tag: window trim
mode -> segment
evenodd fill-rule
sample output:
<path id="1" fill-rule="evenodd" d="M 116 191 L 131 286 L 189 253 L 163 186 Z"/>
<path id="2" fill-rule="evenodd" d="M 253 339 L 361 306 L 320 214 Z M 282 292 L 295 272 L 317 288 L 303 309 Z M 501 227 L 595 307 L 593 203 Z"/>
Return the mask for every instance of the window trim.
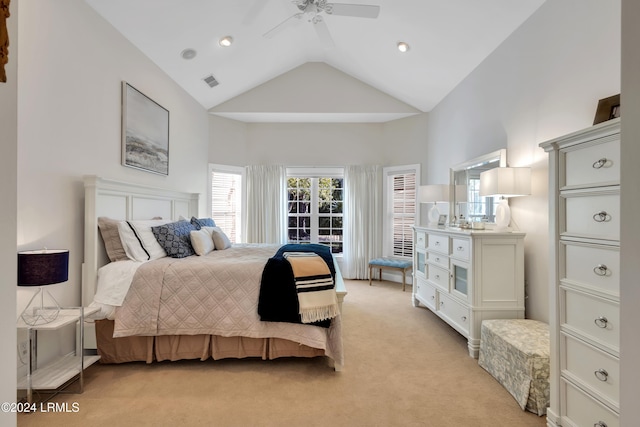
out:
<path id="1" fill-rule="evenodd" d="M 390 176 L 402 173 L 415 173 L 416 177 L 416 209 L 414 225 L 418 225 L 421 217 L 421 205 L 417 200 L 417 195 L 421 179 L 421 164 L 408 164 L 410 165 L 391 166 L 383 168 L 383 237 L 382 241 L 383 249 L 383 256 L 409 260 L 413 257 L 402 257 L 393 254 L 393 225 L 391 220 L 393 212 L 392 199 L 390 196 L 390 185 L 389 187 Z"/>
<path id="2" fill-rule="evenodd" d="M 323 178 L 338 178 L 343 180 L 343 207 L 342 218 L 343 224 L 342 228 L 343 232 L 342 238 L 343 248 L 343 252 L 332 254 L 338 257 L 342 256 L 344 252 L 344 201 L 344 167 L 315 167 L 286 167 L 286 178 L 310 178 L 314 179 Z M 316 213 L 311 214 L 311 227 L 315 229 L 316 233 L 319 230 L 318 217 L 322 214 Z M 317 201 L 317 187 L 312 187 L 311 199 Z M 286 226 L 288 235 L 288 216 Z"/>
<path id="3" fill-rule="evenodd" d="M 212 209 L 212 176 L 213 172 L 216 172 L 241 175 L 241 223 L 239 226 L 241 236 L 237 243 L 243 243 L 246 239 L 246 224 L 247 220 L 246 201 L 246 168 L 237 166 L 208 163 L 208 172 L 207 179 L 208 183 L 207 200 L 207 208 L 208 216 L 211 215 Z"/>

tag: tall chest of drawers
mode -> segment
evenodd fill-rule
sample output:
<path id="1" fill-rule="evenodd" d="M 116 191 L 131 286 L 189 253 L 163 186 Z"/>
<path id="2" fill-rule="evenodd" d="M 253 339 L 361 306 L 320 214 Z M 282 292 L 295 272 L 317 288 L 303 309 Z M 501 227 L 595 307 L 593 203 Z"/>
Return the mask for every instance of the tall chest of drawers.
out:
<path id="1" fill-rule="evenodd" d="M 576 426 L 619 427 L 619 387 L 620 383 L 619 346 L 620 317 L 619 310 L 620 269 L 619 254 L 620 220 L 620 118 L 540 144 L 549 154 L 549 189 L 551 256 L 550 274 L 551 294 L 550 318 L 551 334 L 551 406 L 547 413 L 548 426 Z"/>
<path id="2" fill-rule="evenodd" d="M 524 233 L 510 232 L 478 231 L 423 227 L 415 226 L 414 231 L 414 266 L 413 305 L 417 306 L 421 303 L 436 314 L 467 339 L 469 352 L 472 357 L 478 358 L 480 343 L 481 321 L 487 319 L 524 318 Z"/>

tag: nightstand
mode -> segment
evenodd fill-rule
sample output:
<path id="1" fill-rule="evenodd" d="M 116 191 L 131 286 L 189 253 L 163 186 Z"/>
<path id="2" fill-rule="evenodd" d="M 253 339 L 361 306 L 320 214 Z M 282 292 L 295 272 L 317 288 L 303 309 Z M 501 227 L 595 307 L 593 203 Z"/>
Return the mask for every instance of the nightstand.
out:
<path id="1" fill-rule="evenodd" d="M 28 403 L 33 403 L 33 390 L 40 390 L 55 394 L 64 390 L 77 379 L 79 386 L 78 394 L 83 392 L 83 371 L 101 358 L 96 355 L 84 355 L 84 318 L 98 311 L 98 308 L 76 307 L 61 309 L 56 319 L 50 323 L 32 326 L 28 325 L 19 317 L 16 328 L 27 330 L 28 344 L 26 351 L 27 367 L 27 373 L 25 377 L 18 379 L 18 390 L 26 390 Z M 65 355 L 60 356 L 49 362 L 39 366 L 38 361 L 38 332 L 51 331 L 57 331 L 76 324 L 76 335 L 75 350 Z"/>

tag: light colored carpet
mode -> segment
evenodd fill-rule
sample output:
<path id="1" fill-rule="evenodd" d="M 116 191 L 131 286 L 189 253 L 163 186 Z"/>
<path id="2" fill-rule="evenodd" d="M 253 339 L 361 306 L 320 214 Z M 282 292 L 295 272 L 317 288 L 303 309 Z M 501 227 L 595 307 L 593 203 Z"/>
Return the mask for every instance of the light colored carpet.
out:
<path id="1" fill-rule="evenodd" d="M 465 339 L 427 309 L 412 307 L 410 287 L 403 294 L 400 283 L 376 282 L 370 288 L 367 281 L 346 280 L 348 293 L 343 308 L 343 325 L 345 353 L 345 371 L 338 373 L 328 368 L 324 358 L 308 359 L 193 361 L 147 364 L 95 365 L 85 371 L 85 393 L 58 395 L 53 402 L 78 403 L 79 413 L 56 412 L 18 415 L 18 427 L 94 426 L 380 426 L 497 427 L 546 426 L 545 418 L 521 410 L 510 394 L 469 356 Z"/>

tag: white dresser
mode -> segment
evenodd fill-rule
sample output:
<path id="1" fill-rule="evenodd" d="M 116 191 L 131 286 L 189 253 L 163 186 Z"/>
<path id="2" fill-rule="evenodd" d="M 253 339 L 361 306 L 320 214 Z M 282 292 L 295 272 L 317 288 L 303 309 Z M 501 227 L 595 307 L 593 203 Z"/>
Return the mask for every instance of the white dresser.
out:
<path id="1" fill-rule="evenodd" d="M 620 180 L 620 119 L 615 119 L 569 135 L 539 144 L 549 153 L 551 263 L 550 267 L 551 295 L 550 319 L 551 337 L 551 405 L 547 414 L 547 425 L 567 427 L 574 426 L 619 427 L 619 387 L 620 383 L 619 350 L 620 317 L 619 312 L 620 263 L 619 258 L 620 210 L 619 188 Z"/>
<path id="2" fill-rule="evenodd" d="M 467 339 L 470 356 L 477 358 L 480 345 L 481 321 L 487 319 L 524 319 L 524 233 L 431 228 L 415 226 L 414 231 L 414 272 L 413 303 L 416 307 L 420 302 L 439 316 Z"/>

